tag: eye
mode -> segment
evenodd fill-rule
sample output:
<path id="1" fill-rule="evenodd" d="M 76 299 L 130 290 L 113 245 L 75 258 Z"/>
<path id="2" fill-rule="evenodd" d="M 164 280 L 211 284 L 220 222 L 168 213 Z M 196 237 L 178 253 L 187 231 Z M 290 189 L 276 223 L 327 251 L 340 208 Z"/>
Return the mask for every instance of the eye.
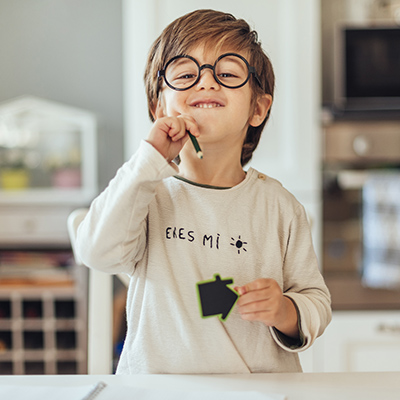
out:
<path id="1" fill-rule="evenodd" d="M 193 79 L 197 77 L 197 75 L 192 73 L 187 73 L 180 75 L 175 78 L 176 80 L 181 79 L 183 80 L 188 79 Z"/>
<path id="2" fill-rule="evenodd" d="M 224 78 L 236 78 L 237 76 L 237 75 L 232 73 L 226 72 L 220 72 L 218 75 L 219 77 Z"/>
<path id="3" fill-rule="evenodd" d="M 236 86 L 244 82 L 247 76 L 248 72 L 247 66 L 245 62 L 239 57 L 235 55 L 228 55 L 219 59 L 219 60 L 216 64 L 216 74 L 220 80 L 228 85 Z"/>
<path id="4" fill-rule="evenodd" d="M 179 58 L 168 65 L 165 76 L 168 82 L 173 83 L 177 85 L 185 85 L 193 81 L 197 78 L 198 71 L 197 64 L 191 60 L 183 57 Z"/>

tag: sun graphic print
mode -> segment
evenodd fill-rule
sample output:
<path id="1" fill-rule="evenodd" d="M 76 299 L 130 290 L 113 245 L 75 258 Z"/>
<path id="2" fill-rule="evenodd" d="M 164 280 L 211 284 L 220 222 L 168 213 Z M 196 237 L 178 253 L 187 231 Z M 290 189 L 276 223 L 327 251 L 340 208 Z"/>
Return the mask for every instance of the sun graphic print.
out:
<path id="1" fill-rule="evenodd" d="M 235 247 L 237 248 L 238 254 L 240 254 L 242 250 L 243 251 L 247 252 L 246 248 L 243 246 L 247 244 L 248 243 L 242 240 L 240 234 L 237 239 L 231 237 L 232 242 L 230 244 Z"/>

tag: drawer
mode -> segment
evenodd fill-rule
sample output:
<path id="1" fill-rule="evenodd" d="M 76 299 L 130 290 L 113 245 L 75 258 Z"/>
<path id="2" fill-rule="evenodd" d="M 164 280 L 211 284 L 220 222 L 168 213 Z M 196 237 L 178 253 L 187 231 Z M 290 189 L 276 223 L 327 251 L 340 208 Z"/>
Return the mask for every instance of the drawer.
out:
<path id="1" fill-rule="evenodd" d="M 332 321 L 321 338 L 324 368 L 323 372 L 335 372 L 400 371 L 400 311 L 382 311 L 378 312 L 368 311 L 363 312 L 347 311 L 339 311 L 333 313 Z"/>
<path id="2" fill-rule="evenodd" d="M 367 122 L 342 122 L 333 124 L 325 128 L 324 133 L 324 160 L 327 162 L 347 162 L 364 164 L 370 162 L 400 162 L 400 122 L 365 121 Z"/>
<path id="3" fill-rule="evenodd" d="M 68 216 L 72 210 L 67 207 L 25 207 L 27 206 L 17 207 L 7 206 L 0 209 L 0 245 L 42 244 L 69 244 L 69 238 L 67 228 L 67 220 Z"/>

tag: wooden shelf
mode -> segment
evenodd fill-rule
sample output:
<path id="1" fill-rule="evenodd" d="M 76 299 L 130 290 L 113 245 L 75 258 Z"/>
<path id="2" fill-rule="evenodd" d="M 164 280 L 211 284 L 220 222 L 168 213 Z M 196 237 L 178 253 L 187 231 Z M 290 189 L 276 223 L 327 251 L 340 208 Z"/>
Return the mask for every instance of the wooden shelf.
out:
<path id="1" fill-rule="evenodd" d="M 0 285 L 0 374 L 82 374 L 87 373 L 87 307 L 86 290 L 82 290 L 82 286 L 86 284 L 87 271 L 83 268 L 73 274 L 77 279 L 74 284 L 65 285 L 33 284 L 21 283 L 17 285 Z"/>

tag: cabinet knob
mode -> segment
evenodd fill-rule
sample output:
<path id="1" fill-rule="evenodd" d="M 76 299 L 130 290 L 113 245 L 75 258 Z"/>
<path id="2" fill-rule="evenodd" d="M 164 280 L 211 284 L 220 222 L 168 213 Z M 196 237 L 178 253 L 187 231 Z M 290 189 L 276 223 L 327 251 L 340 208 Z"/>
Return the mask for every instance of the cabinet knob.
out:
<path id="1" fill-rule="evenodd" d="M 364 156 L 368 154 L 371 147 L 371 145 L 369 141 L 366 136 L 361 135 L 354 137 L 353 144 L 353 149 L 355 153 L 359 156 Z"/>
<path id="2" fill-rule="evenodd" d="M 382 323 L 378 325 L 377 330 L 380 333 L 385 333 L 396 334 L 400 335 L 400 324 L 392 324 L 386 323 Z"/>

